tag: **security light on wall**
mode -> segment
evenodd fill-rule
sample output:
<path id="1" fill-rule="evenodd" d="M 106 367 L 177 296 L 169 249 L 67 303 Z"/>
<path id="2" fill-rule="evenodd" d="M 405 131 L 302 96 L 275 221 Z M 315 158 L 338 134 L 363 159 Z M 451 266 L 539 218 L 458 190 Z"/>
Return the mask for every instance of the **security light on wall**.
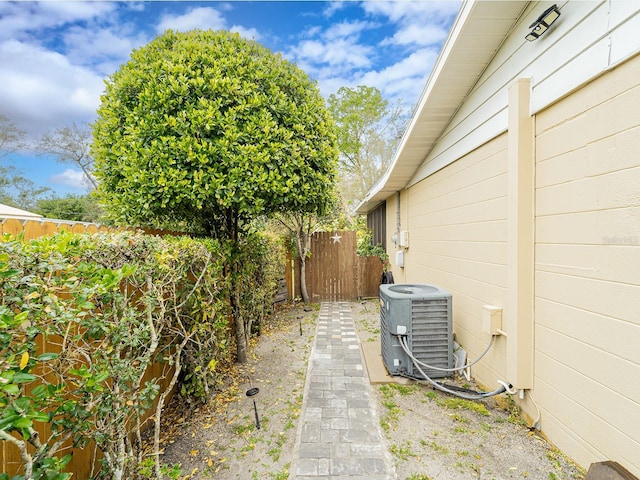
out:
<path id="1" fill-rule="evenodd" d="M 547 31 L 550 26 L 557 20 L 561 13 L 556 4 L 555 4 L 546 10 L 531 24 L 529 28 L 532 28 L 532 31 L 526 35 L 525 39 L 529 41 L 534 41 Z"/>

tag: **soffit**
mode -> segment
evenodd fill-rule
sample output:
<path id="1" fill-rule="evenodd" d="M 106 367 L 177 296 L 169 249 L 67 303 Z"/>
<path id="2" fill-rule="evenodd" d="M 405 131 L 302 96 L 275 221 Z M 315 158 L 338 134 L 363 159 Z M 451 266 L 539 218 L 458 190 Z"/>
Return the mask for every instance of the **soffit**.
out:
<path id="1" fill-rule="evenodd" d="M 403 137 L 389 169 L 356 210 L 357 213 L 366 214 L 389 196 L 405 187 L 429 153 L 508 35 L 526 7 L 529 2 L 519 1 L 501 1 L 471 0 L 463 4 L 450 33 L 424 89 L 416 111 Z"/>

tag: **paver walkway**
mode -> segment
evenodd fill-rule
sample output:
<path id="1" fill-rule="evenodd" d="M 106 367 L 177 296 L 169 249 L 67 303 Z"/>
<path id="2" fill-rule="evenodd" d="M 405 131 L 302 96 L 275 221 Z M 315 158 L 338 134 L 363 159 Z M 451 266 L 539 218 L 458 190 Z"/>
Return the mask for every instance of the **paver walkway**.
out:
<path id="1" fill-rule="evenodd" d="M 315 341 L 310 358 L 291 474 L 293 480 L 357 479 L 378 480 L 392 480 L 396 478 L 394 466 L 383 442 L 369 382 L 367 377 L 360 346 L 353 322 L 349 303 L 321 303 Z"/>

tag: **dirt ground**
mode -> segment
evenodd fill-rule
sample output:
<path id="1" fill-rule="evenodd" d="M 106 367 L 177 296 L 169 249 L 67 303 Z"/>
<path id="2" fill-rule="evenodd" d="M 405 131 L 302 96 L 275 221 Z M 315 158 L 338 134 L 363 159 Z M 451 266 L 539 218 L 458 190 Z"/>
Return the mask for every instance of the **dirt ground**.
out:
<path id="1" fill-rule="evenodd" d="M 181 465 L 182 479 L 287 480 L 289 476 L 303 394 L 308 359 L 315 333 L 318 305 L 304 308 L 298 305 L 280 309 L 276 318 L 253 346 L 249 364 L 238 367 L 227 388 L 207 405 L 190 405 L 179 399 L 167 414 L 170 424 L 164 446 L 163 463 Z M 503 394 L 498 401 L 491 399 L 480 402 L 465 401 L 417 383 L 407 384 L 373 385 L 382 429 L 389 449 L 395 460 L 398 480 L 512 479 L 584 479 L 585 472 L 548 443 L 535 431 L 530 431 L 518 415 L 516 405 Z M 377 299 L 351 303 L 353 317 L 361 342 L 374 341 L 379 334 L 379 312 Z M 247 397 L 245 393 L 252 387 L 260 388 L 257 396 Z M 254 398 L 260 425 L 258 430 L 255 417 Z"/>

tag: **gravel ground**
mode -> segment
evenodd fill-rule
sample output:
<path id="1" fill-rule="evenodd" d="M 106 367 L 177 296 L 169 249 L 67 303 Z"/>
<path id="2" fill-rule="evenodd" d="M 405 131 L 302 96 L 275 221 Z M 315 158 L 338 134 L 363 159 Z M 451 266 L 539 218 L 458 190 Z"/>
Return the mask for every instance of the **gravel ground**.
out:
<path id="1" fill-rule="evenodd" d="M 315 333 L 318 305 L 305 308 L 295 305 L 280 309 L 276 318 L 253 346 L 249 364 L 234 367 L 222 393 L 205 405 L 190 405 L 179 399 L 175 401 L 166 416 L 168 421 L 163 461 L 169 464 L 181 464 L 182 479 L 287 480 L 289 476 L 308 360 Z M 372 387 L 378 402 L 378 412 L 388 447 L 395 460 L 398 480 L 497 479 L 525 478 L 530 479 L 584 479 L 585 472 L 546 442 L 537 432 L 529 430 L 519 416 L 514 403 L 503 395 L 499 402 L 491 399 L 481 402 L 464 401 L 416 383 L 406 385 L 393 383 Z M 377 299 L 351 303 L 353 317 L 361 342 L 374 341 L 379 334 L 379 313 Z M 252 386 L 260 389 L 258 396 L 248 398 L 245 393 Z M 253 399 L 255 399 L 260 421 L 260 429 L 256 428 Z"/>

